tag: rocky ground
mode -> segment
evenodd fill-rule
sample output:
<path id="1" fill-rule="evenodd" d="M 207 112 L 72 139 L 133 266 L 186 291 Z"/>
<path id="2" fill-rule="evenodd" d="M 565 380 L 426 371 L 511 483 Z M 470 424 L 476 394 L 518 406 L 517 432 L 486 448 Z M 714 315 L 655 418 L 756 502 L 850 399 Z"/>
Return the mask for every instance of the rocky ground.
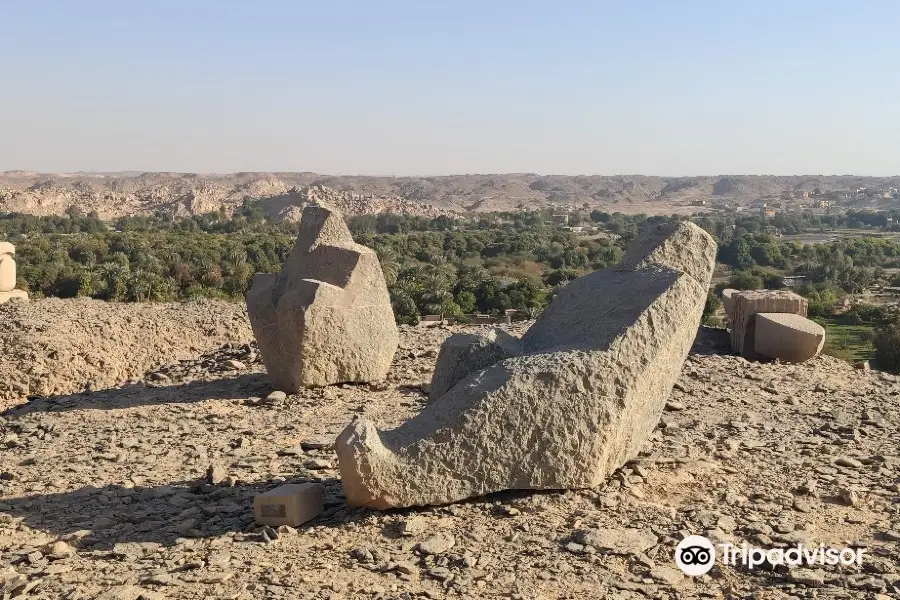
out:
<path id="1" fill-rule="evenodd" d="M 207 300 L 179 303 L 111 303 L 85 298 L 63 300 L 51 298 L 29 302 L 7 302 L 0 306 L 0 409 L 27 396 L 69 394 L 86 389 L 101 390 L 132 379 L 138 379 L 152 369 L 171 361 L 195 357 L 228 341 L 249 341 L 253 339 L 245 304 Z"/>
<path id="2" fill-rule="evenodd" d="M 386 383 L 336 386 L 286 397 L 272 396 L 254 346 L 236 343 L 148 372 L 138 381 L 112 389 L 37 399 L 6 409 L 0 421 L 0 597 L 70 599 L 253 598 L 894 598 L 900 593 L 900 378 L 856 369 L 827 356 L 799 366 L 753 363 L 725 354 L 728 343 L 720 330 L 702 330 L 656 431 L 639 457 L 600 488 L 565 492 L 507 492 L 448 506 L 379 512 L 349 508 L 344 501 L 331 442 L 356 413 L 365 413 L 381 426 L 397 425 L 420 409 L 441 340 L 451 333 L 450 328 L 401 328 L 401 348 Z M 753 570 L 718 565 L 706 577 L 688 578 L 675 568 L 673 554 L 677 542 L 689 533 L 765 547 L 802 543 L 867 548 L 862 567 L 760 568 Z M 257 528 L 252 517 L 252 496 L 288 481 L 321 481 L 326 487 L 326 513 L 300 530 Z"/>

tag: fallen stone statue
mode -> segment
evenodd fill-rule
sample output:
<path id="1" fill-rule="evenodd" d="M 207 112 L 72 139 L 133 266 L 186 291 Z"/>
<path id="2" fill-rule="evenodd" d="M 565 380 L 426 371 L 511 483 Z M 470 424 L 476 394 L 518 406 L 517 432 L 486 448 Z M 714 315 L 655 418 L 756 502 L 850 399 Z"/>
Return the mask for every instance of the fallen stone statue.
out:
<path id="1" fill-rule="evenodd" d="M 373 250 L 355 243 L 340 214 L 325 206 L 308 206 L 303 211 L 298 238 L 280 274 L 256 274 L 247 301 L 249 318 L 269 377 L 276 390 L 293 393 L 304 387 L 314 387 L 343 382 L 364 382 L 384 379 L 399 343 L 399 339 L 388 292 L 378 258 Z"/>
<path id="2" fill-rule="evenodd" d="M 452 335 L 440 351 L 433 379 L 432 398 L 422 412 L 394 430 L 380 431 L 364 417 L 357 417 L 339 436 L 336 445 L 345 495 L 351 505 L 383 508 L 447 503 L 502 490 L 587 488 L 595 486 L 636 455 L 657 424 L 698 328 L 716 256 L 716 242 L 697 225 L 682 223 L 650 227 L 635 240 L 620 264 L 574 280 L 562 289 L 539 320 L 519 339 L 498 331 L 480 335 Z"/>

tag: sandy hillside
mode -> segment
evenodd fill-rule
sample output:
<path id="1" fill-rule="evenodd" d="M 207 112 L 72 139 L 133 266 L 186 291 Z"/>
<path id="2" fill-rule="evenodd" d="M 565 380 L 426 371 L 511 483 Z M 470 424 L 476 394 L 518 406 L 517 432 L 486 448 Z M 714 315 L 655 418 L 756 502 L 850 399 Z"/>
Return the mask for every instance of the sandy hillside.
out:
<path id="1" fill-rule="evenodd" d="M 691 214 L 727 206 L 746 205 L 761 198 L 780 199 L 782 193 L 815 192 L 849 192 L 861 187 L 884 189 L 900 186 L 900 178 L 802 175 L 793 176 L 733 175 L 690 177 L 664 177 L 633 175 L 599 176 L 539 175 L 535 174 L 459 175 L 420 177 L 332 176 L 313 173 L 243 173 L 223 174 L 165 173 L 42 173 L 12 171 L 0 173 L 0 212 L 21 212 L 40 215 L 61 215 L 73 207 L 85 212 L 96 211 L 103 219 L 162 211 L 167 214 L 196 215 L 224 209 L 229 214 L 246 199 L 258 201 L 269 217 L 296 220 L 304 203 L 325 200 L 348 215 L 389 212 L 427 216 L 552 208 L 561 210 L 589 208 L 628 214 Z"/>

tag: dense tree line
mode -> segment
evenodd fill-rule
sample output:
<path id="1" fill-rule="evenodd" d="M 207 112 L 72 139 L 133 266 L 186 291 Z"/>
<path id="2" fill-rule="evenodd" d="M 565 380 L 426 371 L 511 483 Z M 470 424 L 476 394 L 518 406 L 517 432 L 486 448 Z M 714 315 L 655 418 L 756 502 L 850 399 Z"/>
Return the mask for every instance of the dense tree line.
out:
<path id="1" fill-rule="evenodd" d="M 249 202 L 230 217 L 220 213 L 178 218 L 163 214 L 123 218 L 106 224 L 95 215 L 69 214 L 64 217 L 0 216 L 0 234 L 17 245 L 20 287 L 35 296 L 71 297 L 85 296 L 114 301 L 165 301 L 199 297 L 243 298 L 251 285 L 253 273 L 277 272 L 290 251 L 297 232 L 297 224 L 269 221 Z M 397 215 L 381 215 L 350 218 L 349 223 L 357 241 L 377 250 L 399 321 L 416 323 L 420 314 L 498 313 L 510 308 L 533 312 L 541 310 L 556 288 L 585 273 L 618 262 L 622 248 L 607 239 L 579 240 L 573 234 L 545 224 L 545 215 L 500 215 L 465 223 L 443 217 L 427 219 Z"/>
<path id="2" fill-rule="evenodd" d="M 19 285 L 36 296 L 86 296 L 115 301 L 175 300 L 203 296 L 241 299 L 249 288 L 254 272 L 276 272 L 288 254 L 297 232 L 297 223 L 270 220 L 258 202 L 247 200 L 230 215 L 222 211 L 186 217 L 161 212 L 103 222 L 97 215 L 71 210 L 64 216 L 46 217 L 18 214 L 0 214 L 0 237 L 18 244 Z M 510 308 L 538 312 L 558 288 L 574 278 L 618 262 L 624 247 L 642 225 L 687 218 L 621 214 L 596 211 L 570 214 L 569 223 L 587 222 L 612 235 L 579 236 L 555 224 L 553 211 L 490 213 L 468 218 L 429 218 L 392 214 L 364 215 L 347 219 L 356 240 L 376 250 L 383 266 L 398 320 L 413 323 L 423 314 L 497 313 Z M 886 278 L 882 269 L 900 267 L 900 243 L 884 238 L 863 237 L 816 245 L 780 241 L 760 216 L 736 215 L 699 215 L 691 218 L 718 239 L 719 261 L 733 269 L 727 286 L 741 289 L 780 288 L 784 274 L 805 275 L 807 283 L 794 289 L 809 298 L 811 315 L 829 315 L 836 301 L 848 293 L 858 293 L 876 281 L 900 285 L 900 277 Z M 852 212 L 845 216 L 787 215 L 774 218 L 782 226 L 806 230 L 859 222 L 865 227 L 881 227 L 889 223 L 883 213 Z M 715 314 L 717 300 L 711 296 L 704 314 Z"/>

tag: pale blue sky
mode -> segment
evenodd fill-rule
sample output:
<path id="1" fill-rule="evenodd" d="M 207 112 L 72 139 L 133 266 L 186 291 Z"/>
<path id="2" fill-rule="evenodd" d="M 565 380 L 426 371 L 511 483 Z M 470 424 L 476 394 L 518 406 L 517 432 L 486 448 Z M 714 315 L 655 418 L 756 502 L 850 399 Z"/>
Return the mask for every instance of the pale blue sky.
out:
<path id="1" fill-rule="evenodd" d="M 591 174 L 849 173 L 879 175 L 900 174 L 900 3 L 895 0 L 538 1 L 405 1 L 0 0 L 0 170 L 161 170 L 213 172 L 286 170 L 342 174 L 430 174 L 520 172 Z"/>

